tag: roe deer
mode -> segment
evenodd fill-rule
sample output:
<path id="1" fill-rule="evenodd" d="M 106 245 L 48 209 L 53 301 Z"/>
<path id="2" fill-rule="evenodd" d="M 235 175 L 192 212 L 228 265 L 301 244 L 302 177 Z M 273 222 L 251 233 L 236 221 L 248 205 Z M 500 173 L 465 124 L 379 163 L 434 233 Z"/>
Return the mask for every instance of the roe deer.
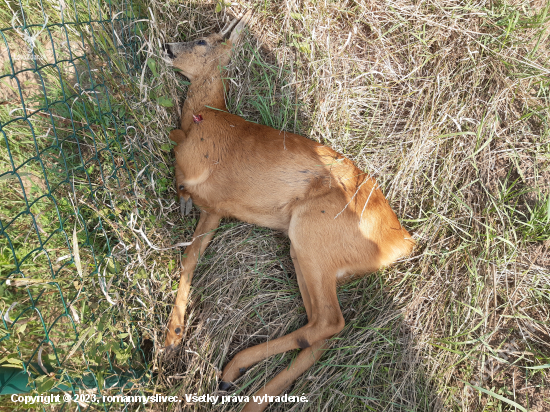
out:
<path id="1" fill-rule="evenodd" d="M 171 62 L 191 81 L 181 116 L 181 127 L 170 132 L 170 138 L 177 143 L 175 147 L 177 187 L 184 213 L 189 211 L 191 199 L 200 209 L 200 218 L 191 243 L 186 249 L 176 301 L 168 326 L 165 346 L 168 353 L 182 340 L 185 312 L 192 276 L 199 256 L 207 246 L 222 217 L 231 217 L 285 232 L 291 240 L 290 252 L 308 320 L 306 325 L 287 335 L 241 351 L 224 367 L 219 388 L 225 391 L 248 368 L 267 357 L 298 348 L 302 349 L 295 361 L 269 382 L 256 395 L 277 396 L 318 360 L 327 345 L 326 340 L 342 330 L 345 324 L 336 295 L 337 282 L 345 281 L 350 275 L 360 275 L 375 271 L 410 253 L 414 244 L 410 235 L 401 225 L 375 181 L 346 158 L 328 147 L 304 137 L 247 121 L 226 111 L 223 67 L 229 63 L 232 47 L 241 39 L 246 21 L 251 17 L 248 12 L 233 29 L 229 28 L 195 41 L 165 44 L 164 48 Z M 269 405 L 248 403 L 244 411 L 262 411 Z"/>

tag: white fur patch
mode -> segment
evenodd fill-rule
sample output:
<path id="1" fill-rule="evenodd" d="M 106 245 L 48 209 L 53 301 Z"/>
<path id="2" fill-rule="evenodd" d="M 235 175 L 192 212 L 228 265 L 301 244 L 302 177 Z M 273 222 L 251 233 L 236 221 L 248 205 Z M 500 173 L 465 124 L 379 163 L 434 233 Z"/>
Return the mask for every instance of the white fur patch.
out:
<path id="1" fill-rule="evenodd" d="M 336 273 L 336 275 L 337 279 L 341 279 L 345 277 L 348 272 L 346 269 L 339 269 Z"/>
<path id="2" fill-rule="evenodd" d="M 185 185 L 192 186 L 200 184 L 206 181 L 208 178 L 210 174 L 210 170 L 206 169 L 200 176 L 193 178 L 186 178 L 182 181 Z"/>

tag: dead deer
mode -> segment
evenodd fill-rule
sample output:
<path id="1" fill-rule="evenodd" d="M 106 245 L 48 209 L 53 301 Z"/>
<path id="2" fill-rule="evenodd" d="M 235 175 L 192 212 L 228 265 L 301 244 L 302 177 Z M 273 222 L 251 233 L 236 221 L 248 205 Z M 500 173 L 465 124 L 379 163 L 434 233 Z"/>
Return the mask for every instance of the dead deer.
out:
<path id="1" fill-rule="evenodd" d="M 409 234 L 401 225 L 374 179 L 359 169 L 348 159 L 328 147 L 301 136 L 250 122 L 227 112 L 224 93 L 224 68 L 229 62 L 233 46 L 240 42 L 248 15 L 221 32 L 190 42 L 164 44 L 164 48 L 170 60 L 191 82 L 182 111 L 180 128 L 169 133 L 175 143 L 177 189 L 182 201 L 182 212 L 187 212 L 191 206 L 189 198 L 200 208 L 200 218 L 191 243 L 185 250 L 176 302 L 169 322 L 165 345 L 168 353 L 181 341 L 185 325 L 184 318 L 192 276 L 199 256 L 207 247 L 222 217 L 232 217 L 251 223 L 285 232 L 291 240 L 290 252 L 308 320 L 306 325 L 289 334 L 240 352 L 224 367 L 219 388 L 224 391 L 251 366 L 270 356 L 298 348 L 302 349 L 292 365 L 280 373 L 255 395 L 275 396 L 279 394 L 315 363 L 327 346 L 327 340 L 342 330 L 345 323 L 339 305 L 336 292 L 337 284 L 353 276 L 376 271 L 411 252 L 414 242 Z M 248 403 L 244 411 L 262 411 L 268 404 Z"/>

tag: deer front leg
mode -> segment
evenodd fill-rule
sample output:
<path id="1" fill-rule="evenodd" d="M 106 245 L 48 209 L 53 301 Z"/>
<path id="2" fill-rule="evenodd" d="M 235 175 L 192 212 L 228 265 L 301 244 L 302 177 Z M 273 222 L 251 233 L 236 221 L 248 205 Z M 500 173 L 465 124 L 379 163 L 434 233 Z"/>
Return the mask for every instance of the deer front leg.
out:
<path id="1" fill-rule="evenodd" d="M 193 242 L 185 249 L 185 256 L 182 260 L 181 277 L 174 307 L 169 321 L 165 344 L 166 352 L 171 352 L 180 342 L 183 336 L 185 322 L 185 315 L 191 283 L 192 277 L 198 261 L 199 256 L 203 253 L 208 244 L 213 237 L 215 229 L 219 227 L 220 216 L 216 214 L 211 213 L 201 210 L 201 215 L 193 236 Z"/>
<path id="2" fill-rule="evenodd" d="M 185 188 L 184 181 L 184 177 L 183 173 L 175 161 L 175 168 L 176 188 L 180 201 L 180 207 L 181 213 L 184 217 L 189 214 L 192 208 L 192 201 L 190 195 Z M 170 132 L 169 137 L 170 139 L 179 145 L 179 144 L 185 140 L 186 134 L 180 129 L 175 129 Z"/>
<path id="3" fill-rule="evenodd" d="M 187 216 L 191 212 L 192 206 L 192 200 L 190 195 L 185 188 L 184 181 L 184 177 L 183 173 L 176 162 L 175 163 L 176 190 L 180 200 L 180 211 L 183 216 Z"/>

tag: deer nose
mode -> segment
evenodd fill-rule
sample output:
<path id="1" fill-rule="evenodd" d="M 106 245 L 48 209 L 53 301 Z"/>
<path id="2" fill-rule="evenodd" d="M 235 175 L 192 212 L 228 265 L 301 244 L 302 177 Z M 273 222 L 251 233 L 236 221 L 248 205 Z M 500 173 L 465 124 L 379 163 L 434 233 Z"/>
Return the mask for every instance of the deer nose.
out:
<path id="1" fill-rule="evenodd" d="M 169 58 L 174 59 L 176 57 L 172 51 L 171 52 L 171 47 L 169 43 L 164 43 L 162 47 L 164 51 L 168 54 Z"/>

